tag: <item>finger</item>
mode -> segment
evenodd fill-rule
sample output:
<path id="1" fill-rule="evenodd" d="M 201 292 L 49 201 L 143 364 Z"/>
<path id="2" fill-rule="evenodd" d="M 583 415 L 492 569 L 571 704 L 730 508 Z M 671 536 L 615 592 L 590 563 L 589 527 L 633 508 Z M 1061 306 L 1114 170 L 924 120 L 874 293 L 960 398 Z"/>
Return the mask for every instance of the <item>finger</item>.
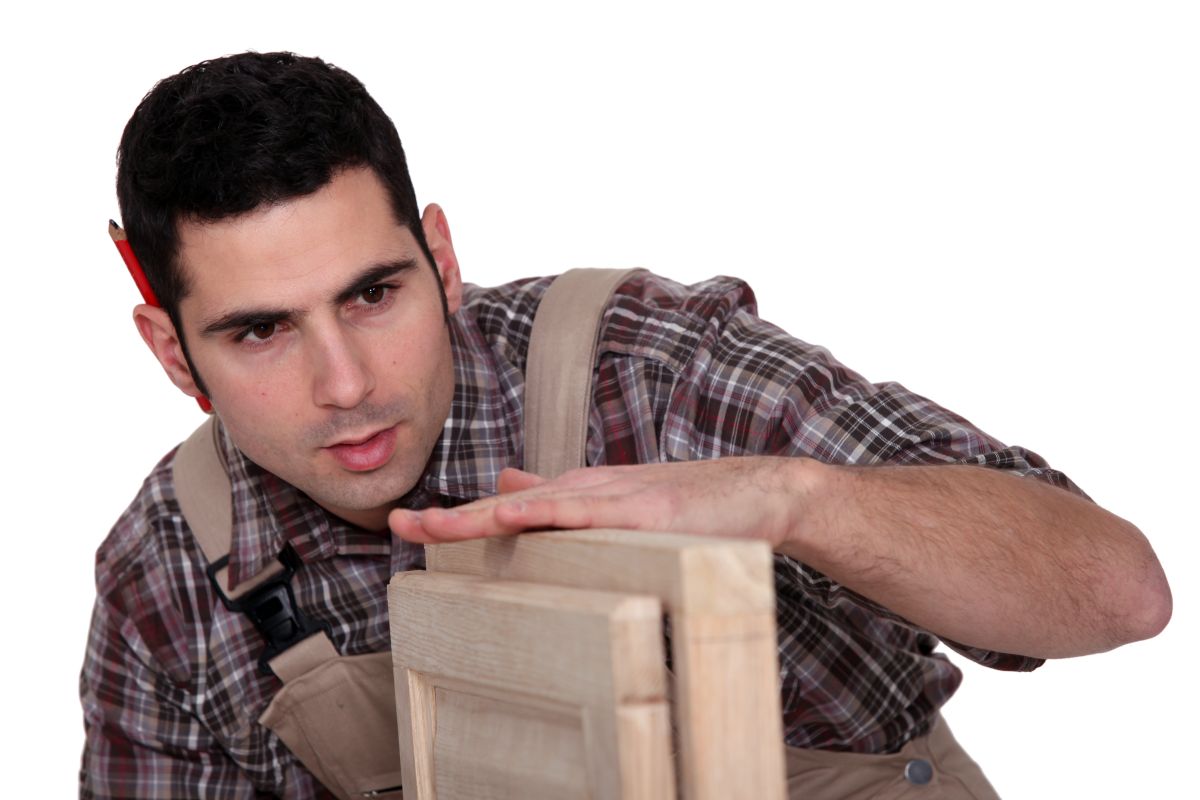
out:
<path id="1" fill-rule="evenodd" d="M 407 542 L 418 544 L 426 544 L 433 543 L 425 532 L 420 523 L 419 513 L 405 509 L 393 509 L 388 516 L 388 525 L 393 535 Z"/>
<path id="2" fill-rule="evenodd" d="M 389 517 L 389 523 L 395 535 L 409 542 L 424 544 L 433 544 L 516 533 L 520 528 L 498 523 L 491 507 L 476 508 L 460 507 L 455 509 L 432 508 L 421 511 L 395 510 Z"/>
<path id="3" fill-rule="evenodd" d="M 493 511 L 497 524 L 508 529 L 531 530 L 543 529 L 628 528 L 638 527 L 638 519 L 630 505 L 622 498 L 600 495 L 579 495 L 569 496 L 558 495 L 554 496 L 530 496 L 497 505 Z"/>
<path id="4" fill-rule="evenodd" d="M 532 473 L 512 468 L 505 468 L 499 475 L 497 491 L 502 494 L 520 491 L 538 486 L 545 483 L 546 479 Z"/>
<path id="5" fill-rule="evenodd" d="M 389 514 L 388 521 L 393 534 L 406 541 L 416 544 L 436 544 L 449 540 L 445 534 L 439 531 L 436 524 L 428 529 L 425 524 L 426 516 L 425 512 L 400 509 L 396 509 Z"/>
<path id="6" fill-rule="evenodd" d="M 627 499 L 628 491 L 610 468 L 592 468 L 571 471 L 553 481 L 516 469 L 502 470 L 498 486 L 504 494 L 486 497 L 452 509 L 429 508 L 421 511 L 394 509 L 389 517 L 389 524 L 394 534 L 408 542 L 428 544 L 550 528 L 636 527 Z M 599 500 L 610 501 L 598 505 Z"/>

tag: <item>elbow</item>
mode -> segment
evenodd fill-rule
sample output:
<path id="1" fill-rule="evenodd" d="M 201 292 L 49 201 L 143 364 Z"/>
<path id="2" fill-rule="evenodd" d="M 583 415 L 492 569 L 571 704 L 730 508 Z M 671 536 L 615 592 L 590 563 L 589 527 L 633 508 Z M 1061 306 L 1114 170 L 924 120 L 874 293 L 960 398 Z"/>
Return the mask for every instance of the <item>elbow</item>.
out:
<path id="1" fill-rule="evenodd" d="M 1134 608 L 1129 609 L 1126 642 L 1138 641 L 1152 638 L 1160 633 L 1166 626 L 1171 618 L 1173 610 L 1173 601 L 1170 587 L 1156 560 L 1154 564 L 1156 575 L 1143 582 L 1137 595 Z"/>
<path id="2" fill-rule="evenodd" d="M 1158 635 L 1170 621 L 1173 610 L 1173 601 L 1170 587 L 1161 565 L 1147 541 L 1137 529 L 1132 529 L 1142 546 L 1136 557 L 1130 560 L 1124 574 L 1125 592 L 1112 592 L 1112 596 L 1121 598 L 1120 607 L 1113 609 L 1113 618 L 1120 621 L 1115 627 L 1116 640 L 1113 646 L 1149 639 Z"/>

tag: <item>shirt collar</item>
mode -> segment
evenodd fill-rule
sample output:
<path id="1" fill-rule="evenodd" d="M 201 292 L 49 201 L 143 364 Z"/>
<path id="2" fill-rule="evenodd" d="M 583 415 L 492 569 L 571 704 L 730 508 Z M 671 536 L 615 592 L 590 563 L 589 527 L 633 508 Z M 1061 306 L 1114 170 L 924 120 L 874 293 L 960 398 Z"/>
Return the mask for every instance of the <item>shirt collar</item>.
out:
<path id="1" fill-rule="evenodd" d="M 524 389 L 523 363 L 514 363 L 515 358 L 507 357 L 503 346 L 492 347 L 477 323 L 470 301 L 477 288 L 467 285 L 465 306 L 451 318 L 450 332 L 455 374 L 455 390 L 448 417 L 419 485 L 448 507 L 495 494 L 499 474 L 505 467 L 521 465 L 522 405 Z"/>

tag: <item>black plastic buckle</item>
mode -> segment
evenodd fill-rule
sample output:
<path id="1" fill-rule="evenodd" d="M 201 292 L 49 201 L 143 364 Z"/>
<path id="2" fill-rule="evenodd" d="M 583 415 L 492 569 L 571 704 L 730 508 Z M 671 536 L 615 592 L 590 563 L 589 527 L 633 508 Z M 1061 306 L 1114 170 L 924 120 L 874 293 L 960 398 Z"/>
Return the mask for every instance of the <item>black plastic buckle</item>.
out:
<path id="1" fill-rule="evenodd" d="M 233 612 L 246 614 L 268 644 L 258 660 L 260 671 L 266 674 L 272 674 L 268 661 L 313 634 L 330 631 L 329 623 L 310 620 L 297 606 L 291 584 L 291 578 L 302 562 L 289 543 L 285 545 L 278 558 L 284 568 L 283 572 L 274 576 L 244 596 L 235 600 L 229 598 L 224 592 L 215 575 L 228 564 L 228 555 L 207 567 L 206 573 L 226 608 Z"/>

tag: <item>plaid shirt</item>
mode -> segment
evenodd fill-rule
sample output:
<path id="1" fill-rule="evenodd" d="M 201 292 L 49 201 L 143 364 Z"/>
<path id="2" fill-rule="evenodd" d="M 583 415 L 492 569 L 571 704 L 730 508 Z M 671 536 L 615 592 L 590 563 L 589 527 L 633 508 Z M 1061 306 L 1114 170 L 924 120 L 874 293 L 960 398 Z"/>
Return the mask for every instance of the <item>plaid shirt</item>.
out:
<path id="1" fill-rule="evenodd" d="M 689 288 L 642 272 L 620 288 L 603 321 L 586 456 L 590 465 L 682 461 L 751 454 L 804 456 L 839 464 L 978 464 L 1019 472 L 1078 492 L 1071 482 L 1028 450 L 1003 446 L 959 417 L 893 383 L 872 385 L 820 349 L 797 340 L 757 318 L 752 290 L 740 281 L 720 277 Z M 263 641 L 247 619 L 222 607 L 204 572 L 205 560 L 179 509 L 172 482 L 173 452 L 156 467 L 97 553 L 97 596 L 81 683 L 87 737 L 80 777 L 83 797 L 317 797 L 328 796 L 275 735 L 256 722 L 281 683 L 256 667 Z M 795 560 L 776 557 L 782 704 L 786 739 L 791 745 L 863 752 L 892 752 L 927 729 L 929 719 L 960 684 L 961 672 L 938 652 L 936 638 Z M 298 604 L 311 617 L 329 624 L 333 644 L 346 656 L 389 649 L 386 585 L 394 571 L 423 567 L 423 549 L 358 529 L 325 512 L 297 490 L 246 460 L 225 437 L 223 445 L 231 471 L 235 532 L 230 559 L 233 584 L 261 571 L 289 542 L 305 563 L 292 580 Z M 467 300 L 450 324 L 457 385 L 450 414 L 420 483 L 399 502 L 406 507 L 451 506 L 493 494 L 502 468 L 522 465 L 524 368 L 533 314 L 551 278 L 486 289 L 467 287 Z M 947 644 L 977 662 L 1002 669 L 1031 670 L 1040 660 Z"/>

